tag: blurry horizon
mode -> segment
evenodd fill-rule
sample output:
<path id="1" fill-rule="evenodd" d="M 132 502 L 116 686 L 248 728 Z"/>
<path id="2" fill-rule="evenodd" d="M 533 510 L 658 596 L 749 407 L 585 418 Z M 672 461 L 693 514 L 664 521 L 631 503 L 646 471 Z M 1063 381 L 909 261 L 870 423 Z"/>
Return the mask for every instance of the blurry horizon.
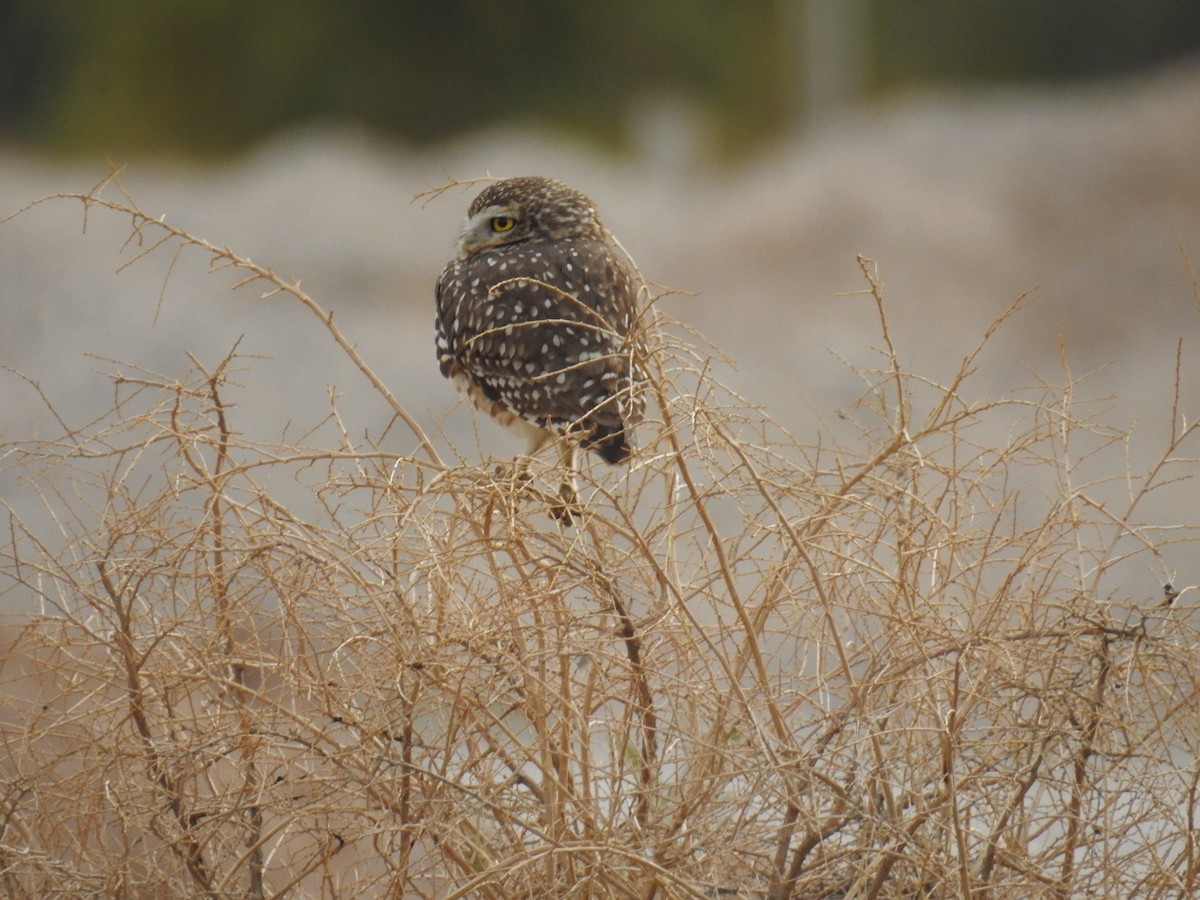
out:
<path id="1" fill-rule="evenodd" d="M 728 162 L 842 110 L 923 88 L 1074 83 L 1128 74 L 1200 52 L 1200 5 L 1167 0 L 1068 0 L 1054 4 L 1015 0 L 996 5 L 949 0 L 752 0 L 735 4 L 717 0 L 562 4 L 554 0 L 515 0 L 502 6 L 466 0 L 432 4 L 370 0 L 236 3 L 168 4 L 139 0 L 78 4 L 64 0 L 0 0 L 0 141 L 36 152 L 127 161 L 150 156 L 219 159 L 247 151 L 281 133 L 323 123 L 356 128 L 390 141 L 425 146 L 500 125 L 555 132 L 611 152 L 637 152 L 645 122 L 667 115 L 689 122 L 689 156 Z"/>

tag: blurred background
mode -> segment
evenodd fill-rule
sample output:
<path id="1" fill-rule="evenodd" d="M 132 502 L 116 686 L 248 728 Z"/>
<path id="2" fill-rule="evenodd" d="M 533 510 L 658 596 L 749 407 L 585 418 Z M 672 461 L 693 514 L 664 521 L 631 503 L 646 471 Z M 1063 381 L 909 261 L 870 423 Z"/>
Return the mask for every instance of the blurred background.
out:
<path id="1" fill-rule="evenodd" d="M 8 0 L 0 6 L 0 124 L 7 138 L 60 154 L 169 155 L 202 160 L 243 151 L 282 131 L 314 120 L 358 125 L 392 141 L 428 143 L 496 124 L 551 128 L 613 151 L 637 149 L 641 119 L 666 107 L 693 118 L 705 137 L 701 153 L 730 163 L 842 104 L 882 100 L 918 85 L 1061 84 L 1131 72 L 1194 52 L 1200 45 L 1200 8 L 1186 0 L 1011 0 L 990 4 L 952 0 L 615 0 L 600 4 L 571 4 L 548 0 L 448 0 L 434 4 L 403 0 L 205 0 L 191 3 L 118 0 L 83 5 L 75 0 Z"/>
<path id="2" fill-rule="evenodd" d="M 947 381 L 996 315 L 1029 290 L 1039 301 L 1000 332 L 966 393 L 973 398 L 1011 396 L 1026 386 L 1064 380 L 1064 358 L 1103 421 L 1121 428 L 1145 420 L 1129 449 L 1135 470 L 1160 452 L 1169 430 L 1177 342 L 1184 340 L 1184 413 L 1196 417 L 1197 266 L 1200 262 L 1200 5 L 1189 0 L 1005 0 L 682 0 L 373 2 L 369 0 L 107 0 L 0 0 L 0 216 L 49 193 L 87 191 L 117 165 L 124 185 L 145 211 L 296 279 L 325 306 L 414 416 L 469 460 L 518 449 L 492 425 L 475 422 L 437 371 L 432 346 L 432 290 L 473 192 L 454 190 L 427 204 L 412 197 L 450 177 L 551 173 L 584 190 L 654 283 L 671 290 L 661 309 L 699 329 L 735 360 L 720 376 L 809 443 L 846 425 L 837 415 L 865 386 L 854 368 L 880 364 L 878 322 L 856 260 L 861 253 L 877 261 L 901 362 L 935 381 Z M 88 420 L 111 404 L 115 359 L 174 376 L 189 367 L 188 352 L 212 366 L 235 345 L 257 358 L 241 378 L 237 427 L 250 437 L 274 438 L 325 418 L 333 391 L 351 434 L 379 436 L 389 414 L 306 311 L 279 299 L 263 303 L 197 254 L 162 248 L 130 266 L 129 220 L 93 208 L 86 221 L 77 201 L 41 205 L 0 226 L 0 438 L 16 441 Z M 1196 487 L 1188 481 L 1163 500 L 1165 516 L 1194 515 Z M 29 488 L 0 473 L 0 493 L 20 509 Z M 1097 463 L 1097 478 L 1125 471 L 1122 453 Z M 414 442 L 395 430 L 384 443 L 407 452 Z"/>

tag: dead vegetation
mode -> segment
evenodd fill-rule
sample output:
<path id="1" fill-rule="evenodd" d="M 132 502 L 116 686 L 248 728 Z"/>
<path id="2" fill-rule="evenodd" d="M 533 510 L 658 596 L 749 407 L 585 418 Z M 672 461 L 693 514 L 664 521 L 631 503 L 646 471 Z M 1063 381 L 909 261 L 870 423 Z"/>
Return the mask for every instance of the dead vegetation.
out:
<path id="1" fill-rule="evenodd" d="M 796 440 L 718 382 L 710 352 L 660 314 L 649 338 L 653 398 L 632 469 L 585 474 L 581 522 L 565 529 L 548 517 L 551 493 L 526 490 L 488 462 L 452 460 L 429 438 L 313 299 L 269 271 L 96 192 L 77 198 L 89 213 L 130 217 L 132 262 L 156 249 L 204 253 L 271 295 L 305 304 L 356 363 L 421 449 L 405 457 L 339 430 L 335 413 L 307 438 L 266 445 L 239 437 L 235 351 L 219 362 L 195 361 L 183 380 L 113 363 L 113 408 L 50 439 L 5 441 L 2 464 L 37 490 L 44 507 L 35 522 L 10 509 L 0 563 L 4 603 L 41 610 L 12 624 L 4 667 L 0 807 L 0 883 L 6 896 L 248 897 L 1186 897 L 1200 889 L 1196 807 L 1200 774 L 1200 669 L 1194 589 L 1170 584 L 1172 557 L 1196 551 L 1196 525 L 1143 520 L 1144 499 L 1195 474 L 1195 429 L 1178 386 L 1159 412 L 1161 461 L 1140 474 L 1120 468 L 1122 435 L 1086 411 L 1071 377 L 996 401 L 973 401 L 969 376 L 990 332 L 946 385 L 903 370 L 888 333 L 883 296 L 868 260 L 862 301 L 879 309 L 880 368 L 863 374 L 858 439 L 831 446 Z M 1119 463 L 1098 478 L 1081 474 L 1112 458 Z"/>

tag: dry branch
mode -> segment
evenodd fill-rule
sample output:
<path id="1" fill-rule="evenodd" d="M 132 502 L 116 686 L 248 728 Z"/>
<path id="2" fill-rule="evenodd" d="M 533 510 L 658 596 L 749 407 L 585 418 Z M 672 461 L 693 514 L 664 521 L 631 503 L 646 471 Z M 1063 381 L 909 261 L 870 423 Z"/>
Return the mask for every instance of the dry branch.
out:
<path id="1" fill-rule="evenodd" d="M 251 445 L 238 436 L 232 354 L 181 379 L 117 365 L 114 408 L 47 440 L 12 440 L 0 448 L 1 463 L 42 497 L 44 526 L 11 509 L 0 561 L 4 599 L 41 612 L 11 626 L 4 676 L 0 875 L 5 895 L 546 897 L 1185 896 L 1195 891 L 1200 679 L 1194 589 L 1127 582 L 1130 558 L 1163 572 L 1199 538 L 1196 525 L 1140 520 L 1146 496 L 1195 472 L 1184 392 L 1177 383 L 1160 459 L 1146 471 L 1082 481 L 1080 459 L 1105 460 L 1125 436 L 1087 413 L 1076 383 L 1037 385 L 1002 402 L 972 400 L 970 374 L 989 337 L 1028 302 L 1022 297 L 996 322 L 946 386 L 903 369 L 873 262 L 861 261 L 884 346 L 855 415 L 866 421 L 859 439 L 839 446 L 798 442 L 719 382 L 720 363 L 653 307 L 645 347 L 657 412 L 642 426 L 639 456 L 629 471 L 593 471 L 580 526 L 565 530 L 546 515 L 552 498 L 486 466 L 451 465 L 314 300 L 273 272 L 97 192 L 65 197 L 130 219 L 131 265 L 159 246 L 200 253 L 310 310 L 419 440 L 421 457 L 390 454 L 346 434 Z M 1033 472 L 1044 492 L 1021 490 Z"/>

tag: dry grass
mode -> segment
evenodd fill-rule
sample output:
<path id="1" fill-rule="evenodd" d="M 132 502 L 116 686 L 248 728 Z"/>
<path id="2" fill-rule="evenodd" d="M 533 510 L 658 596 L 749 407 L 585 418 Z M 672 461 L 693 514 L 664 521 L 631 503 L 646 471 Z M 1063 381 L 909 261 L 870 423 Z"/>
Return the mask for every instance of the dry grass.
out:
<path id="1" fill-rule="evenodd" d="M 970 400 L 969 375 L 989 333 L 947 385 L 901 370 L 872 263 L 863 260 L 864 298 L 879 309 L 881 366 L 864 376 L 860 437 L 840 446 L 807 446 L 718 383 L 710 353 L 659 314 L 648 336 L 653 400 L 633 469 L 585 474 L 583 520 L 566 530 L 549 518 L 550 492 L 524 491 L 490 465 L 449 462 L 362 359 L 354 359 L 421 449 L 409 458 L 351 438 L 332 416 L 308 437 L 266 446 L 239 438 L 235 353 L 180 380 L 116 364 L 113 409 L 52 439 L 4 443 L 4 465 L 37 488 L 53 526 L 34 525 L 12 511 L 0 556 L 5 602 L 42 608 L 14 626 L 3 673 L 0 883 L 6 896 L 589 897 L 1184 897 L 1200 889 L 1197 802 L 1200 779 L 1200 668 L 1194 591 L 1166 585 L 1172 555 L 1195 552 L 1197 527 L 1142 521 L 1144 498 L 1194 472 L 1180 391 L 1164 400 L 1160 461 L 1144 473 L 1081 474 L 1120 454 L 1123 435 L 1086 413 L 1071 379 L 989 403 Z M 129 216 L 134 260 L 160 246 L 204 253 L 274 295 L 306 305 L 352 357 L 353 344 L 297 285 L 99 193 L 77 197 L 89 212 Z"/>

